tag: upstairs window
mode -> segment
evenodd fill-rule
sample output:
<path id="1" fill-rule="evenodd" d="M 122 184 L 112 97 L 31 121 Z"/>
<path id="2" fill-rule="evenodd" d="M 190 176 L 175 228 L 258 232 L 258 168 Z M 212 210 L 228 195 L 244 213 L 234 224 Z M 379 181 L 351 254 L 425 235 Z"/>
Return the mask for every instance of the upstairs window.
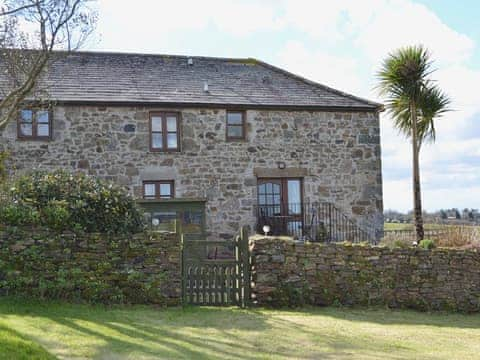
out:
<path id="1" fill-rule="evenodd" d="M 51 120 L 51 112 L 47 110 L 40 110 L 24 109 L 20 111 L 17 130 L 19 139 L 46 140 L 51 139 L 51 132 L 52 127 Z"/>
<path id="2" fill-rule="evenodd" d="M 144 199 L 170 199 L 174 198 L 174 181 L 165 181 L 143 181 L 143 195 Z"/>
<path id="3" fill-rule="evenodd" d="M 241 111 L 227 111 L 226 137 L 230 141 L 241 140 L 245 140 L 245 112 Z"/>
<path id="4" fill-rule="evenodd" d="M 179 143 L 180 143 L 179 120 L 179 113 L 156 112 L 150 114 L 150 147 L 151 151 L 170 152 L 175 152 L 180 150 Z"/>

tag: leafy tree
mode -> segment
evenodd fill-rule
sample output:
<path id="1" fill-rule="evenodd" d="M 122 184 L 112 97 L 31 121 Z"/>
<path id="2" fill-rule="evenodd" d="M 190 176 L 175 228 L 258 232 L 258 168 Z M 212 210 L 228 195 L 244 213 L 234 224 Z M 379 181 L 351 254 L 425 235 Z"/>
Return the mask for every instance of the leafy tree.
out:
<path id="1" fill-rule="evenodd" d="M 443 219 L 447 219 L 448 216 L 447 215 L 446 211 L 442 209 L 441 211 L 440 209 L 440 218 Z"/>
<path id="2" fill-rule="evenodd" d="M 457 219 L 461 219 L 461 215 L 459 210 L 456 208 L 453 209 L 453 210 L 455 214 L 455 218 Z"/>
<path id="3" fill-rule="evenodd" d="M 450 99 L 437 87 L 429 77 L 433 71 L 429 52 L 421 46 L 410 46 L 398 50 L 390 54 L 384 61 L 378 75 L 378 88 L 380 95 L 386 98 L 386 107 L 394 122 L 395 127 L 412 141 L 413 167 L 413 182 L 414 218 L 417 241 L 424 239 L 420 182 L 419 155 L 422 144 L 427 141 L 435 141 L 435 131 L 434 120 L 449 110 Z"/>
<path id="4" fill-rule="evenodd" d="M 40 87 L 39 80 L 53 60 L 53 54 L 55 50 L 73 51 L 79 49 L 93 30 L 97 19 L 96 14 L 89 6 L 92 0 L 4 0 L 0 9 L 0 63 L 2 67 L 2 90 L 0 104 L 0 131 L 13 119 L 26 102 L 31 101 L 42 103 L 48 103 L 48 89 Z"/>

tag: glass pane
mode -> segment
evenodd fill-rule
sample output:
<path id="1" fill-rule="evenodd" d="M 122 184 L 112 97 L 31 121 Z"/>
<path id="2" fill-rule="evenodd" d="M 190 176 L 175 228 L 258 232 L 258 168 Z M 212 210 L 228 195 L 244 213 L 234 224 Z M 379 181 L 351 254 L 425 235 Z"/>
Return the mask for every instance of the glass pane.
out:
<path id="1" fill-rule="evenodd" d="M 266 196 L 263 194 L 259 194 L 259 204 L 262 205 L 266 204 Z"/>
<path id="2" fill-rule="evenodd" d="M 160 197 L 172 197 L 172 193 L 171 184 L 167 183 L 163 184 L 160 184 Z"/>
<path id="3" fill-rule="evenodd" d="M 170 132 L 176 132 L 177 130 L 177 118 L 175 117 L 167 117 L 167 131 Z"/>
<path id="4" fill-rule="evenodd" d="M 163 138 L 161 133 L 153 133 L 152 136 L 152 148 L 156 148 L 161 149 L 163 146 Z"/>
<path id="5" fill-rule="evenodd" d="M 259 214 L 262 218 L 263 217 L 271 216 L 271 210 L 269 206 L 265 205 L 264 206 L 264 202 L 259 208 Z"/>
<path id="6" fill-rule="evenodd" d="M 271 195 L 267 195 L 267 201 L 266 201 L 268 205 L 272 205 L 273 203 L 273 196 Z"/>
<path id="7" fill-rule="evenodd" d="M 48 123 L 49 121 L 49 115 L 48 111 L 37 111 L 36 115 L 37 117 L 37 122 L 40 123 Z"/>
<path id="8" fill-rule="evenodd" d="M 290 215 L 291 214 L 300 214 L 301 212 L 301 201 L 300 184 L 300 180 L 288 180 L 287 187 L 288 185 L 288 201 L 289 205 L 288 206 Z"/>
<path id="9" fill-rule="evenodd" d="M 272 193 L 272 185 L 273 187 L 272 183 L 268 183 L 264 185 L 266 185 L 266 192 L 268 193 Z"/>
<path id="10" fill-rule="evenodd" d="M 27 123 L 31 123 L 33 119 L 33 112 L 30 110 L 22 110 L 21 113 L 21 121 Z"/>
<path id="11" fill-rule="evenodd" d="M 144 194 L 146 198 L 149 197 L 155 197 L 155 184 L 144 184 Z"/>
<path id="12" fill-rule="evenodd" d="M 230 125 L 242 125 L 243 121 L 243 114 L 239 112 L 228 112 L 227 115 L 227 124 Z"/>
<path id="13" fill-rule="evenodd" d="M 152 116 L 151 120 L 152 124 L 152 131 L 157 131 L 161 132 L 162 130 L 162 117 Z"/>
<path id="14" fill-rule="evenodd" d="M 39 123 L 38 125 L 37 123 L 37 136 L 49 136 L 49 124 L 47 123 L 48 124 L 43 123 Z"/>
<path id="15" fill-rule="evenodd" d="M 27 136 L 32 136 L 32 124 L 21 124 L 20 127 L 20 131 L 22 135 Z"/>
<path id="16" fill-rule="evenodd" d="M 177 218 L 177 213 L 175 212 L 158 212 L 153 214 L 152 219 L 152 227 L 156 227 L 156 230 L 173 231 L 175 230 L 175 221 Z"/>
<path id="17" fill-rule="evenodd" d="M 203 215 L 201 211 L 195 211 L 191 210 L 193 211 L 186 211 L 183 213 L 182 224 L 182 230 L 186 233 L 202 233 L 202 215 Z"/>
<path id="18" fill-rule="evenodd" d="M 272 190 L 273 194 L 280 194 L 280 185 L 278 184 L 272 184 Z"/>
<path id="19" fill-rule="evenodd" d="M 177 135 L 176 133 L 170 134 L 171 133 L 167 134 L 167 145 L 168 149 L 176 149 L 177 147 Z"/>
<path id="20" fill-rule="evenodd" d="M 266 190 L 266 186 L 265 184 L 262 184 L 258 185 L 258 190 L 259 194 L 265 194 Z"/>
<path id="21" fill-rule="evenodd" d="M 227 136 L 231 138 L 239 138 L 243 137 L 243 127 L 241 126 L 227 126 Z"/>

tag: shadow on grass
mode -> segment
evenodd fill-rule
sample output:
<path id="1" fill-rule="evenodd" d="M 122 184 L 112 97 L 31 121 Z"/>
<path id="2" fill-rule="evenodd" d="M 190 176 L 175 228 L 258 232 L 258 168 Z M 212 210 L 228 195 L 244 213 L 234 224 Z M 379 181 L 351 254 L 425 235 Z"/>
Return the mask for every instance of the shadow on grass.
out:
<path id="1" fill-rule="evenodd" d="M 409 325 L 416 326 L 418 325 L 425 326 L 455 328 L 464 329 L 480 329 L 480 313 L 461 313 L 436 311 L 432 312 L 425 312 L 408 309 L 391 309 L 383 307 L 314 307 L 307 306 L 307 307 L 295 309 L 285 308 L 278 310 L 286 313 L 303 316 L 316 315 L 326 316 L 341 320 L 362 322 L 367 323 L 373 323 L 381 325 Z"/>
<path id="2" fill-rule="evenodd" d="M 256 310 L 244 310 L 236 308 L 211 308 L 203 307 L 171 308 L 166 309 L 140 306 L 107 308 L 99 306 L 76 305 L 57 303 L 24 302 L 19 301 L 14 303 L 2 300 L 0 304 L 0 316 L 29 316 L 29 323 L 35 323 L 36 332 L 29 331 L 29 337 L 49 348 L 60 348 L 59 344 L 51 337 L 42 336 L 45 326 L 55 324 L 60 326 L 73 337 L 101 339 L 101 345 L 97 342 L 91 355 L 96 358 L 110 357 L 117 358 L 126 357 L 212 359 L 234 358 L 239 359 L 255 359 L 260 357 L 289 358 L 298 356 L 296 347 L 289 338 L 289 334 L 294 324 L 288 323 L 274 326 L 283 328 L 278 343 L 274 341 L 266 344 L 257 336 L 252 336 L 251 333 L 262 334 L 272 328 L 271 316 Z M 362 350 L 357 345 L 348 343 L 344 338 L 326 338 L 321 340 L 326 347 L 337 349 L 336 356 L 346 351 Z M 323 352 L 317 355 L 325 359 L 336 358 L 333 354 Z M 309 332 L 300 327 L 295 326 L 295 331 L 309 337 Z M 72 345 L 65 343 L 65 348 Z"/>
<path id="3" fill-rule="evenodd" d="M 262 357 L 283 358 L 298 357 L 298 347 L 315 345 L 315 349 L 308 353 L 308 358 L 337 358 L 359 353 L 368 353 L 378 356 L 385 354 L 367 342 L 358 341 L 351 336 L 325 331 L 320 337 L 318 332 L 301 323 L 298 317 L 324 316 L 349 321 L 367 322 L 388 325 L 423 325 L 466 328 L 480 328 L 480 315 L 432 314 L 409 311 L 394 311 L 383 309 L 319 308 L 306 308 L 298 310 L 287 309 L 267 311 L 263 309 L 213 308 L 203 307 L 171 308 L 167 309 L 143 306 L 125 307 L 110 307 L 64 304 L 0 300 L 0 315 L 18 317 L 26 316 L 34 318 L 37 330 L 54 323 L 69 333 L 70 338 L 101 339 L 100 343 L 92 344 L 93 357 L 119 358 L 123 357 L 219 359 L 224 358 L 251 359 Z M 27 335 L 48 348 L 52 338 L 44 338 L 40 331 Z M 391 345 L 385 340 L 378 340 L 378 349 L 386 348 Z M 396 350 L 408 352 L 412 349 L 396 344 Z M 265 339 L 273 333 L 277 335 L 276 339 Z M 81 346 L 74 343 L 65 346 Z M 289 315 L 296 317 L 289 320 Z"/>
<path id="4" fill-rule="evenodd" d="M 0 326 L 0 359 L 31 359 L 46 360 L 55 359 L 55 357 L 46 351 L 44 348 L 28 339 L 16 331 L 1 325 Z"/>

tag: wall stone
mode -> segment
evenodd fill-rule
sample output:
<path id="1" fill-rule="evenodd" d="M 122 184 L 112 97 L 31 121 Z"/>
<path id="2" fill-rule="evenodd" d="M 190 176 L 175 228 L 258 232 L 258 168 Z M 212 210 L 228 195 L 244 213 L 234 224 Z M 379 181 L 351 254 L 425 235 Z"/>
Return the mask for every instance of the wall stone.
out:
<path id="1" fill-rule="evenodd" d="M 270 237 L 266 238 L 256 236 L 251 240 L 253 287 L 252 291 L 254 298 L 259 305 L 277 304 L 279 295 L 287 288 L 302 291 L 307 288 L 308 297 L 307 302 L 317 305 L 329 305 L 337 303 L 348 305 L 386 305 L 390 307 L 408 307 L 424 310 L 480 311 L 480 253 L 473 250 L 440 249 L 426 250 L 415 248 L 401 249 L 356 245 L 307 243 L 296 243 L 291 240 Z"/>
<path id="2" fill-rule="evenodd" d="M 181 303 L 181 251 L 180 240 L 176 233 L 148 232 L 136 234 L 130 237 L 110 236 L 103 234 L 84 234 L 80 235 L 71 233 L 56 234 L 46 229 L 24 229 L 0 225 L 0 295 L 29 295 L 40 296 L 45 292 L 47 297 L 71 300 L 98 301 L 99 296 L 106 302 L 133 302 L 175 305 Z M 42 289 L 47 281 L 52 281 L 52 289 Z M 79 281 L 76 289 L 70 282 Z M 121 300 L 114 297 L 119 293 L 123 294 Z M 69 291 L 57 290 L 63 286 L 63 290 L 72 286 Z M 66 284 L 61 284 L 63 278 L 68 279 Z"/>
<path id="3" fill-rule="evenodd" d="M 171 109 L 134 107 L 57 106 L 53 113 L 53 140 L 48 142 L 16 140 L 16 123 L 9 124 L 0 137 L 0 145 L 10 150 L 15 167 L 19 172 L 35 168 L 51 169 L 60 168 L 85 171 L 129 187 L 135 195 L 140 196 L 142 180 L 175 180 L 176 197 L 207 198 L 207 229 L 210 234 L 231 237 L 242 225 L 254 225 L 253 206 L 257 202 L 255 170 L 278 172 L 279 161 L 285 165 L 285 174 L 294 169 L 304 173 L 304 197 L 306 201 L 321 201 L 332 202 L 345 213 L 363 222 L 382 228 L 382 186 L 378 113 L 360 112 L 276 111 L 247 110 L 247 140 L 243 142 L 227 142 L 225 138 L 226 124 L 226 109 Z M 149 152 L 149 111 L 180 111 L 182 120 L 181 153 L 167 153 Z"/>

